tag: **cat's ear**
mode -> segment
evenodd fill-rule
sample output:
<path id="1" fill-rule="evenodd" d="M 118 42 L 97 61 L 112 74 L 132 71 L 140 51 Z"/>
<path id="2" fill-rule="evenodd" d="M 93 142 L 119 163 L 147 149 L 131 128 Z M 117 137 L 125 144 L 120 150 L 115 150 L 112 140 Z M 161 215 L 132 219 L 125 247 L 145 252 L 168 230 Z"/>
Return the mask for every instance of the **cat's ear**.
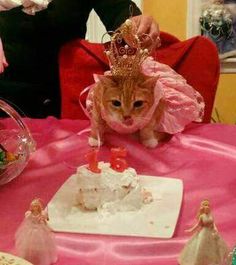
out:
<path id="1" fill-rule="evenodd" d="M 159 76 L 155 76 L 153 77 L 149 77 L 145 79 L 146 80 L 141 83 L 141 87 L 148 88 L 154 88 L 158 79 L 159 79 Z"/>
<path id="2" fill-rule="evenodd" d="M 116 83 L 112 76 L 97 75 L 97 78 L 100 83 L 105 87 L 112 87 L 116 85 Z"/>

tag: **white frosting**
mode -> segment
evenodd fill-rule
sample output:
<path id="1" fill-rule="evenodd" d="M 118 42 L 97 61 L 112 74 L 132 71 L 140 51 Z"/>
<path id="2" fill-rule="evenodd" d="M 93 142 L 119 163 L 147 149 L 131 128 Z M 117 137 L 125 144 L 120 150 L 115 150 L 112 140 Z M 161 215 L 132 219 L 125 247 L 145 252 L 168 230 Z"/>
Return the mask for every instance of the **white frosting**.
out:
<path id="1" fill-rule="evenodd" d="M 144 194 L 140 185 L 138 176 L 134 168 L 128 168 L 123 172 L 118 172 L 112 169 L 109 163 L 99 162 L 99 168 L 101 169 L 101 173 L 94 173 L 89 170 L 86 166 L 79 167 L 76 174 L 77 180 L 77 185 L 78 190 L 77 197 L 77 202 L 84 208 L 88 210 L 105 210 L 110 212 L 121 211 L 128 211 L 140 209 L 143 203 L 144 198 Z"/>

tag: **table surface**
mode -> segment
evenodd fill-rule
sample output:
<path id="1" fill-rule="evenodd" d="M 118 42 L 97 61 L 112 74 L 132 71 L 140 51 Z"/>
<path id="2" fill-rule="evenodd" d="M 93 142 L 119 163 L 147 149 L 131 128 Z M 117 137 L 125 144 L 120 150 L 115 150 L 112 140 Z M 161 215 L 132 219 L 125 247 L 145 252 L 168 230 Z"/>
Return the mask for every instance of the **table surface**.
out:
<path id="1" fill-rule="evenodd" d="M 130 166 L 135 168 L 139 174 L 163 176 L 182 179 L 184 183 L 184 197 L 181 212 L 173 238 L 166 240 L 148 238 L 77 234 L 56 233 L 56 242 L 58 246 L 59 259 L 56 265 L 155 265 L 176 265 L 178 254 L 190 236 L 183 231 L 196 223 L 196 216 L 201 200 L 208 198 L 211 202 L 215 222 L 222 236 L 231 248 L 236 242 L 236 126 L 213 124 L 192 124 L 182 133 L 176 135 L 168 142 L 162 144 L 153 150 L 146 149 L 133 138 L 122 135 L 108 134 L 106 140 L 106 145 L 100 149 L 99 160 L 108 161 L 110 148 L 114 146 L 125 146 L 128 151 L 127 160 Z M 69 176 L 75 172 L 77 166 L 86 163 L 84 156 L 89 150 L 87 142 L 88 132 L 83 130 L 89 126 L 88 121 L 59 120 L 51 117 L 43 120 L 25 119 L 37 143 L 37 151 L 33 153 L 28 165 L 20 176 L 11 182 L 0 187 L 0 251 L 14 253 L 14 233 L 21 222 L 31 200 L 36 197 L 40 197 L 47 203 Z M 11 127 L 11 120 L 0 120 L 4 126 Z"/>

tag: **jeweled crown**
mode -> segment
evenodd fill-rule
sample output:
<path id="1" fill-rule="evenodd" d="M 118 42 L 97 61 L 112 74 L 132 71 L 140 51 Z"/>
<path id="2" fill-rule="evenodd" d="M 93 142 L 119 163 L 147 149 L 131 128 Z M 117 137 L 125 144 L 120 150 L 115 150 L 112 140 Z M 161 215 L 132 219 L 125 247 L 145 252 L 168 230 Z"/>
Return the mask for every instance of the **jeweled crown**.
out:
<path id="1" fill-rule="evenodd" d="M 39 205 L 40 205 L 41 208 L 43 208 L 43 204 L 41 199 L 40 198 L 36 198 L 31 202 L 30 206 Z"/>
<path id="2" fill-rule="evenodd" d="M 123 25 L 114 32 L 112 32 L 111 36 L 111 40 L 108 46 L 105 51 L 109 61 L 110 67 L 111 72 L 113 76 L 128 77 L 136 77 L 140 73 L 140 69 L 143 62 L 150 54 L 150 50 L 146 48 L 142 48 L 142 38 L 148 38 L 148 35 L 143 36 L 139 37 L 137 34 L 137 29 L 130 19 L 127 19 Z"/>

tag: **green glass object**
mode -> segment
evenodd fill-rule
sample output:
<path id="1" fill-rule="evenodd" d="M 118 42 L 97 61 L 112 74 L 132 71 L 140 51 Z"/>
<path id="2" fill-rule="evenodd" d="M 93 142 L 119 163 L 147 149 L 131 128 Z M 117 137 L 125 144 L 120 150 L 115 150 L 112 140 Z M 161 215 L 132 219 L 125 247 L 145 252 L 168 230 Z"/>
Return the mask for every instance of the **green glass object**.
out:
<path id="1" fill-rule="evenodd" d="M 1 150 L 0 151 L 0 162 L 3 162 L 5 158 L 5 152 Z"/>
<path id="2" fill-rule="evenodd" d="M 232 259 L 232 265 L 236 265 L 236 245 L 233 250 Z"/>

